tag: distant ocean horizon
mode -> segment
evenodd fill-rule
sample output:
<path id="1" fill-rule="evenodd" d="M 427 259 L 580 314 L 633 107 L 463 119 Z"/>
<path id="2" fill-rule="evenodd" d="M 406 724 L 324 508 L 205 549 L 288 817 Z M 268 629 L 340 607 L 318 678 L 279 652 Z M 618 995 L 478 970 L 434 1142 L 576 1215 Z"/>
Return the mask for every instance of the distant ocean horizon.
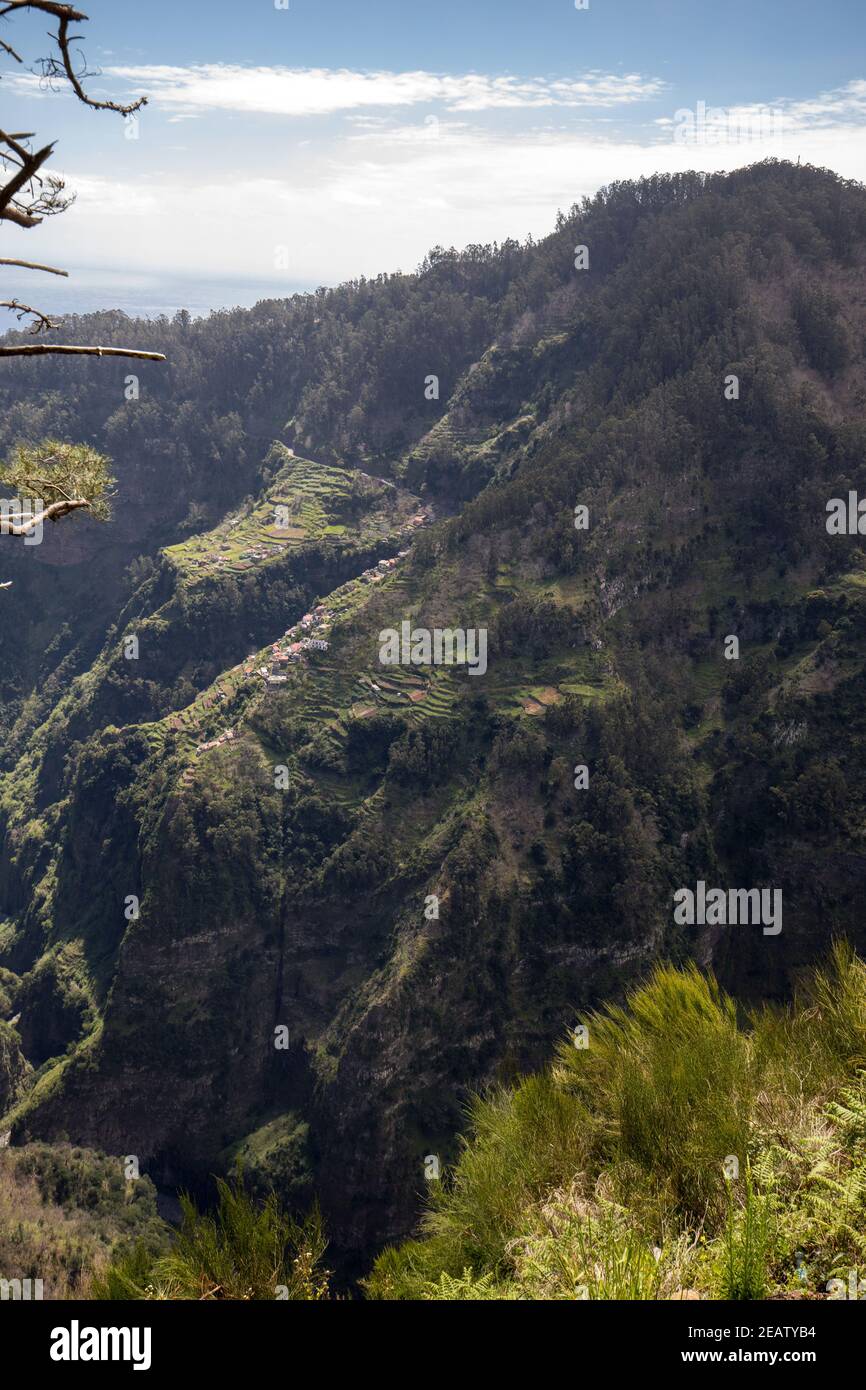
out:
<path id="1" fill-rule="evenodd" d="M 289 282 L 276 275 L 272 281 L 239 281 L 231 279 L 212 279 L 172 275 L 163 276 L 90 268 L 70 269 L 68 279 L 4 267 L 2 274 L 4 296 L 37 306 L 54 317 L 72 314 L 80 315 L 109 310 L 119 310 L 134 318 L 155 318 L 161 315 L 171 317 L 179 310 L 185 309 L 195 318 L 222 309 L 247 308 L 264 299 L 288 297 L 311 290 L 315 286 L 297 282 Z M 0 333 L 19 327 L 14 315 L 4 313 L 0 325 Z"/>

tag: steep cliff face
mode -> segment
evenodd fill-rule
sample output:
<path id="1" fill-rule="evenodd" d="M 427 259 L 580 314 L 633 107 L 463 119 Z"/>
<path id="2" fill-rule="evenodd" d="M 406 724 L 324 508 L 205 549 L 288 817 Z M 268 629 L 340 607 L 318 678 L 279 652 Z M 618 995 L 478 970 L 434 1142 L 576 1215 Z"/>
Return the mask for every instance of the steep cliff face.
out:
<path id="1" fill-rule="evenodd" d="M 866 485 L 863 452 L 866 195 L 818 171 L 771 165 L 728 178 L 654 182 L 616 190 L 566 223 L 501 290 L 500 335 L 476 353 L 477 323 L 465 327 L 448 393 L 426 433 L 414 423 L 386 477 L 272 450 L 253 496 L 161 553 L 117 612 L 94 665 L 54 699 L 20 712 L 16 763 L 4 784 L 1 964 L 15 972 L 14 1043 L 38 1072 L 6 1096 L 13 1141 L 67 1137 L 114 1153 L 136 1153 L 158 1181 L 203 1180 L 242 1153 L 255 1178 L 302 1200 L 315 1188 L 345 1270 L 412 1227 L 430 1163 L 452 1155 L 469 1092 L 541 1064 L 553 1043 L 597 999 L 618 994 L 660 954 L 712 964 L 739 995 L 779 996 L 836 933 L 865 945 L 860 911 L 866 734 L 859 700 L 866 661 L 865 558 L 854 535 L 828 533 L 826 501 Z M 782 928 L 676 918 L 674 893 L 697 886 L 782 892 Z M 382 664 L 383 641 L 410 632 L 484 632 L 484 671 L 423 658 Z M 593 271 L 584 281 L 573 270 L 574 238 L 590 245 Z M 307 398 L 305 426 L 327 414 Z M 318 454 L 335 455 L 338 426 Z"/>
<path id="2" fill-rule="evenodd" d="M 24 1089 L 24 1084 L 30 1069 L 21 1048 L 21 1042 L 14 1028 L 5 1022 L 0 1022 L 0 1104 L 5 1112 L 12 1106 Z"/>

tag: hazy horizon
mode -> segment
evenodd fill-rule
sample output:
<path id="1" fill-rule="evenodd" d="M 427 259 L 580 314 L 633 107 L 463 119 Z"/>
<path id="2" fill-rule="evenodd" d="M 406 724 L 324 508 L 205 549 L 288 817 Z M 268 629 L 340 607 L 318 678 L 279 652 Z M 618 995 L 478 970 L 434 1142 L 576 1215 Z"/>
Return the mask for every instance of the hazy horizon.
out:
<path id="1" fill-rule="evenodd" d="M 53 278 L 41 282 L 40 303 L 55 317 L 119 310 L 134 318 L 155 318 L 163 314 L 170 317 L 179 310 L 186 309 L 196 318 L 224 309 L 249 308 L 264 298 L 286 298 L 315 289 L 316 285 L 237 280 L 233 278 L 203 277 L 97 271 L 70 267 L 69 279 Z M 33 276 L 28 271 L 7 269 L 4 273 L 4 284 L 11 293 L 25 300 L 28 289 L 32 292 Z M 11 319 L 2 326 L 3 333 L 18 330 L 20 326 Z"/>

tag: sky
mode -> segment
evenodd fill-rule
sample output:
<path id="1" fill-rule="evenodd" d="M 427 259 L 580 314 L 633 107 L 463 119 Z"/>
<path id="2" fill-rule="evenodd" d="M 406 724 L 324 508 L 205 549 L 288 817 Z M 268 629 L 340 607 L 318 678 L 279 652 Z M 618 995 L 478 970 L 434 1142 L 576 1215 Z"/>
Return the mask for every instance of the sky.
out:
<path id="1" fill-rule="evenodd" d="M 414 270 L 431 247 L 541 237 L 552 229 L 557 212 L 613 180 L 687 168 L 731 169 L 771 155 L 825 166 L 866 182 L 866 2 L 860 0 L 486 0 L 83 0 L 91 21 L 80 27 L 92 95 L 126 101 L 145 93 L 150 100 L 137 121 L 85 109 L 67 92 L 46 90 L 35 61 L 47 51 L 47 20 L 22 16 L 0 23 L 0 34 L 27 59 L 21 68 L 0 55 L 0 127 L 58 139 L 54 165 L 77 195 L 69 211 L 31 231 L 2 226 L 0 254 L 62 264 L 71 280 L 51 282 L 51 307 L 60 312 L 112 306 L 149 314 L 185 306 L 195 313 L 379 273 Z M 32 280 L 13 272 L 3 287 L 21 296 Z"/>

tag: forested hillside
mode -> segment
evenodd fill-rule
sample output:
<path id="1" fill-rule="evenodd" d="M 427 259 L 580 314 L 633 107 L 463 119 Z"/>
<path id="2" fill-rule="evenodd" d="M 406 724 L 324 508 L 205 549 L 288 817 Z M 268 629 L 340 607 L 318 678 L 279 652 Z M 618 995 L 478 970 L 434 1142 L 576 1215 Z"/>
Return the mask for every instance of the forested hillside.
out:
<path id="1" fill-rule="evenodd" d="M 543 1068 L 561 1035 L 602 999 L 620 999 L 660 959 L 699 962 L 743 1001 L 787 999 L 799 974 L 843 935 L 863 949 L 866 557 L 858 535 L 828 530 L 828 502 L 866 491 L 866 190 L 822 170 L 769 162 L 729 175 L 690 174 L 615 185 L 570 211 L 543 242 L 432 252 L 415 276 L 390 276 L 195 320 L 135 324 L 136 342 L 168 354 L 160 370 L 67 361 L 3 369 L 0 445 L 53 434 L 91 443 L 111 455 L 119 486 L 109 529 L 74 520 L 30 550 L 8 551 L 0 635 L 17 656 L 3 670 L 4 775 L 0 792 L 0 1128 L 15 1144 L 70 1141 L 112 1155 L 135 1155 L 158 1186 L 202 1185 L 241 1159 L 253 1187 L 301 1211 L 319 1196 L 340 1274 L 362 1272 L 382 1246 L 413 1231 L 435 1157 L 444 1165 L 456 1155 L 469 1093 Z M 486 670 L 426 661 L 383 666 L 381 633 L 412 627 L 485 632 Z M 780 929 L 677 918 L 674 894 L 697 886 L 781 892 Z M 64 324 L 64 338 L 119 342 L 129 325 L 110 313 Z M 461 1277 L 459 1249 L 424 1278 Z"/>

